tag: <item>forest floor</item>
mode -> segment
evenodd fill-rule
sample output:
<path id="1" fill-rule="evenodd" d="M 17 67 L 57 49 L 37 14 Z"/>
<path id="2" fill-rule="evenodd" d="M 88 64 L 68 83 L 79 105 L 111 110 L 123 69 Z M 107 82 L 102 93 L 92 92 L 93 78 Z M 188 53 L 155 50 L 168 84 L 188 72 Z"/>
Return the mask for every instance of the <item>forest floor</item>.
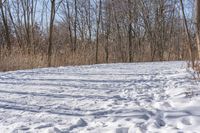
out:
<path id="1" fill-rule="evenodd" d="M 184 62 L 155 62 L 153 63 L 112 64 L 84 66 L 34 69 L 35 70 L 23 70 L 11 72 L 4 72 L 0 73 L 0 133 L 26 133 L 30 132 L 47 133 L 130 133 L 169 132 L 173 133 L 182 132 L 200 132 L 200 82 L 193 80 L 192 71 L 187 69 L 187 64 Z"/>

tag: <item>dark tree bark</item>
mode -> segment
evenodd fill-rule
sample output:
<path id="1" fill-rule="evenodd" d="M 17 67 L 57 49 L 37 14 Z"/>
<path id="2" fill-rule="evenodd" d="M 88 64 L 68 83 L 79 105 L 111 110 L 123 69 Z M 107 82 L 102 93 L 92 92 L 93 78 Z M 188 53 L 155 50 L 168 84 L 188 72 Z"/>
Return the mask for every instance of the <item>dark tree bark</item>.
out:
<path id="1" fill-rule="evenodd" d="M 52 48 L 53 42 L 52 44 L 53 34 L 54 23 L 55 17 L 55 11 L 56 13 L 55 4 L 56 4 L 55 1 L 57 0 L 51 0 L 51 10 L 50 19 L 49 34 L 49 39 L 48 44 L 49 42 L 48 51 L 48 66 L 50 67 L 52 64 L 52 58 L 51 60 L 52 56 Z"/>
<path id="2" fill-rule="evenodd" d="M 10 53 L 11 49 L 11 45 L 10 34 L 8 22 L 7 17 L 5 15 L 3 4 L 4 2 L 5 4 L 6 0 L 4 1 L 0 0 L 0 7 L 2 19 L 4 27 L 5 33 L 5 39 L 7 43 L 7 48 Z"/>
<path id="3" fill-rule="evenodd" d="M 77 0 L 75 0 L 75 16 L 74 29 L 74 39 L 75 37 L 74 42 L 73 50 L 75 53 L 77 46 L 77 25 L 78 17 L 78 13 Z"/>
<path id="4" fill-rule="evenodd" d="M 102 10 L 102 0 L 100 0 L 99 3 L 99 9 L 97 17 L 97 25 L 96 38 L 96 50 L 95 57 L 96 57 L 95 61 L 96 65 L 98 63 L 98 59 L 99 45 L 99 35 L 100 25 Z"/>
<path id="5" fill-rule="evenodd" d="M 131 0 L 128 0 L 128 11 L 129 15 L 128 13 L 129 17 L 129 21 L 128 24 L 129 22 L 128 26 L 129 24 L 128 31 L 128 38 L 129 42 L 128 46 L 129 48 L 128 47 L 129 51 L 129 62 L 133 62 L 133 55 L 132 51 L 133 53 L 132 49 L 133 51 L 132 46 L 132 18 L 133 20 L 131 8 L 132 4 Z"/>
<path id="6" fill-rule="evenodd" d="M 200 59 L 200 1 L 199 0 L 195 0 L 195 7 L 196 5 L 195 10 L 195 16 L 196 30 L 196 37 L 197 45 L 198 55 L 198 59 Z"/>
<path id="7" fill-rule="evenodd" d="M 192 64 L 193 69 L 195 65 L 194 61 L 195 63 L 195 57 L 193 52 L 193 48 L 192 41 L 190 35 L 188 26 L 186 17 L 184 9 L 184 5 L 182 0 L 180 0 L 181 6 L 181 10 L 183 15 L 185 27 L 185 31 L 187 36 L 188 44 L 188 49 L 190 56 L 190 57 Z"/>

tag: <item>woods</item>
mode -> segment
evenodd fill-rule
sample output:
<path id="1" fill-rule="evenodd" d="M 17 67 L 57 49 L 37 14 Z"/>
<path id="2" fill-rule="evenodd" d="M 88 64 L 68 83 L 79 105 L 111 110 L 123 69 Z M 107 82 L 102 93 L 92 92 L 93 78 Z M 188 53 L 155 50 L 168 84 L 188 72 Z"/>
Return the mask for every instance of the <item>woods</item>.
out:
<path id="1" fill-rule="evenodd" d="M 199 39 L 200 33 L 199 27 L 200 19 L 199 15 L 200 9 L 200 2 L 197 0 L 182 1 L 172 0 L 110 0 L 20 0 L 16 1 L 10 0 L 0 0 L 0 71 L 40 67 L 74 65 L 87 64 L 104 63 L 127 62 L 156 61 L 183 60 L 198 60 L 200 53 L 200 43 Z"/>

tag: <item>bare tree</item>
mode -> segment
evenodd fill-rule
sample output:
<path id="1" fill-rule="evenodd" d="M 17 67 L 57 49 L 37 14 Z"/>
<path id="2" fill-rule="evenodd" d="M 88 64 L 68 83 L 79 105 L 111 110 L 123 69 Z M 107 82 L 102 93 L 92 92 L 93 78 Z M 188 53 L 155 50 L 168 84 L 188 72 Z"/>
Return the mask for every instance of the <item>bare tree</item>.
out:
<path id="1" fill-rule="evenodd" d="M 95 56 L 96 60 L 95 58 L 95 63 L 97 64 L 99 60 L 98 59 L 99 45 L 99 34 L 100 26 L 102 11 L 102 0 L 99 0 L 98 8 L 98 12 L 97 15 L 98 13 L 97 18 L 96 22 L 97 20 L 96 25 L 97 25 L 96 28 L 96 49 Z"/>
<path id="2" fill-rule="evenodd" d="M 0 44 L 10 50 L 5 50 L 2 46 L 1 55 L 8 55 L 7 59 L 13 56 L 20 57 L 21 52 L 27 58 L 31 57 L 31 66 L 37 63 L 37 57 L 41 57 L 40 67 L 45 65 L 51 66 L 101 63 L 122 62 L 147 61 L 180 60 L 184 60 L 190 58 L 194 60 L 197 53 L 196 46 L 200 57 L 199 25 L 200 21 L 199 12 L 199 6 L 196 6 L 196 15 L 195 19 L 196 31 L 196 37 L 197 45 L 193 44 L 195 41 L 193 37 L 194 29 L 191 16 L 186 14 L 183 10 L 192 11 L 192 8 L 184 5 L 183 1 L 171 0 L 112 0 L 26 0 L 19 0 L 15 1 L 7 0 L 0 0 Z M 196 5 L 199 5 L 199 1 L 196 0 Z M 61 3 L 62 8 L 58 8 Z M 180 2 L 182 8 L 180 9 Z M 8 54 L 8 51 L 12 53 Z M 40 4 L 43 6 L 38 6 Z"/>
<path id="3" fill-rule="evenodd" d="M 48 54 L 48 66 L 51 66 L 52 50 L 53 41 L 52 43 L 53 36 L 53 32 L 54 24 L 56 9 L 56 2 L 55 4 L 56 0 L 51 0 L 51 11 L 49 12 L 51 12 L 50 16 L 50 20 L 49 33 L 49 39 Z"/>
<path id="4" fill-rule="evenodd" d="M 128 17 L 129 15 L 128 22 L 129 27 L 128 25 L 129 28 L 128 29 L 129 46 L 128 44 L 129 50 L 129 62 L 132 62 L 133 61 L 132 57 L 133 59 L 132 50 L 133 50 L 132 47 L 132 13 L 131 8 L 132 10 L 132 4 L 131 0 L 128 0 Z"/>
<path id="5" fill-rule="evenodd" d="M 107 3 L 107 5 L 105 6 L 107 6 L 105 10 L 106 10 L 107 14 L 106 15 L 106 43 L 105 48 L 106 58 L 105 59 L 107 64 L 109 61 L 109 39 L 111 32 L 111 22 L 112 24 L 111 15 L 111 10 L 112 12 L 111 7 L 112 5 L 110 0 L 108 0 Z"/>
<path id="6" fill-rule="evenodd" d="M 194 68 L 195 58 L 193 51 L 193 47 L 191 37 L 189 31 L 188 24 L 186 18 L 186 16 L 184 10 L 184 5 L 182 0 L 180 0 L 181 8 L 181 9 L 183 16 L 185 26 L 185 30 L 187 37 L 188 41 L 187 39 L 188 43 L 188 49 L 192 63 L 192 67 Z"/>
<path id="7" fill-rule="evenodd" d="M 73 1 L 75 2 L 74 7 L 75 5 L 75 15 L 74 28 L 74 39 L 75 37 L 74 42 L 73 51 L 75 52 L 76 51 L 77 43 L 77 28 L 78 14 L 78 9 L 77 0 Z"/>
<path id="8" fill-rule="evenodd" d="M 200 59 L 200 1 L 199 0 L 195 0 L 195 7 L 196 5 L 195 10 L 195 15 L 196 17 L 195 18 L 196 32 L 197 45 L 198 53 L 198 59 Z"/>
<path id="9" fill-rule="evenodd" d="M 6 5 L 7 0 L 1 1 L 3 0 L 0 0 L 0 7 L 2 19 L 4 27 L 5 32 L 5 36 L 7 44 L 7 48 L 9 51 L 9 53 L 11 49 L 11 45 L 10 32 L 8 22 L 8 18 L 6 17 L 4 9 L 5 9 L 4 6 L 5 3 Z"/>

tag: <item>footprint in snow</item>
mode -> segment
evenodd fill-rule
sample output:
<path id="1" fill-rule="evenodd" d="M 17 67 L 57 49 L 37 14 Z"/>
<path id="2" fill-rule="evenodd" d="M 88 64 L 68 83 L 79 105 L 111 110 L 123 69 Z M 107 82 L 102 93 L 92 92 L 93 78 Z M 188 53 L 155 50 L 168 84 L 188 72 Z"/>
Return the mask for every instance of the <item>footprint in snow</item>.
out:
<path id="1" fill-rule="evenodd" d="M 18 128 L 13 130 L 12 133 L 15 133 L 24 132 L 30 129 L 30 128 L 25 126 L 21 126 Z"/>
<path id="2" fill-rule="evenodd" d="M 80 118 L 77 122 L 77 123 L 69 127 L 69 130 L 73 130 L 73 129 L 81 127 L 84 127 L 88 125 L 86 121 L 84 119 Z"/>
<path id="3" fill-rule="evenodd" d="M 156 118 L 155 126 L 156 124 L 157 128 L 160 128 L 166 125 L 165 121 L 163 119 L 159 118 L 157 120 Z"/>
<path id="4" fill-rule="evenodd" d="M 55 127 L 51 128 L 48 130 L 48 133 L 69 133 L 69 131 L 67 130 L 61 130 Z"/>
<path id="5" fill-rule="evenodd" d="M 128 133 L 129 129 L 130 128 L 126 128 L 122 127 L 123 128 L 118 128 L 116 129 L 116 133 Z"/>
<path id="6" fill-rule="evenodd" d="M 189 118 L 184 118 L 180 121 L 185 125 L 191 125 L 192 124 Z"/>
<path id="7" fill-rule="evenodd" d="M 35 129 L 39 129 L 51 127 L 54 125 L 52 124 L 45 124 L 41 125 L 35 128 Z"/>

